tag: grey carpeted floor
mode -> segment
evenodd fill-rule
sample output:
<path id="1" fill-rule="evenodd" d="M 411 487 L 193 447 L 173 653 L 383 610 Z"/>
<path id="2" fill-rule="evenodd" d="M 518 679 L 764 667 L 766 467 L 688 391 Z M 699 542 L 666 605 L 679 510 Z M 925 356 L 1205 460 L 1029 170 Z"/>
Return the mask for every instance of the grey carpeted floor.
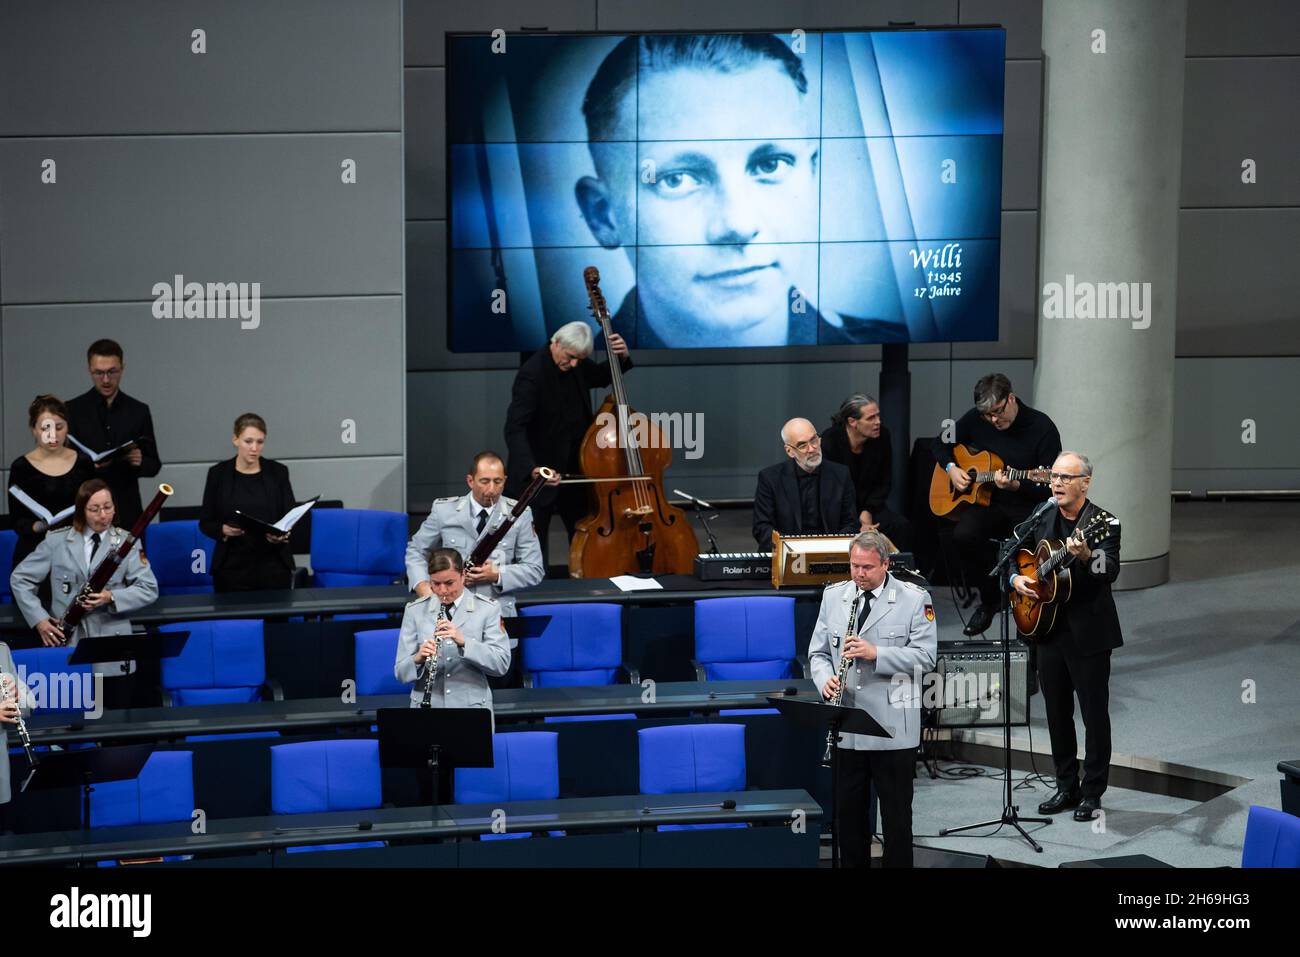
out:
<path id="1" fill-rule="evenodd" d="M 1178 866 L 1239 865 L 1247 812 L 1251 803 L 1279 807 L 1277 761 L 1300 757 L 1300 553 L 1294 545 L 1300 526 L 1300 502 L 1174 503 L 1171 582 L 1157 588 L 1115 595 L 1126 643 L 1112 659 L 1111 704 L 1114 764 L 1145 764 L 1153 760 L 1242 778 L 1250 781 L 1204 804 L 1112 787 L 1102 802 L 1108 812 L 1104 829 L 1074 822 L 1066 814 L 1036 834 L 1046 851 L 1036 855 L 1023 840 L 1008 836 L 931 838 L 940 828 L 999 816 L 1002 784 L 985 777 L 932 781 L 923 775 L 917 781 L 914 828 L 919 843 L 1049 866 L 1076 859 L 1144 853 Z M 724 510 L 713 524 L 722 551 L 753 551 L 749 510 Z M 945 585 L 934 590 L 941 639 L 960 637 L 962 625 Z M 1045 722 L 1035 713 L 1032 725 L 1039 770 L 1050 772 Z M 1015 792 L 1022 815 L 1032 815 L 1048 791 L 1042 787 Z M 563 535 L 553 524 L 552 555 L 564 554 Z M 1018 728 L 1012 746 L 1027 751 L 1028 733 Z M 1041 712 L 1041 698 L 1034 697 L 1032 711 Z"/>

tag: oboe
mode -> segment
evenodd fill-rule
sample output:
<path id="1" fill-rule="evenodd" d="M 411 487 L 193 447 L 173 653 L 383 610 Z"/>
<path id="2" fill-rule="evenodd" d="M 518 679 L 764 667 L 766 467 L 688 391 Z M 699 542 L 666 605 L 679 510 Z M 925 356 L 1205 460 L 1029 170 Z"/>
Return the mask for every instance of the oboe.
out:
<path id="1" fill-rule="evenodd" d="M 29 733 L 22 715 L 21 706 L 17 692 L 17 679 L 6 674 L 0 682 L 3 686 L 5 699 L 14 701 L 18 706 L 16 721 L 16 730 L 25 753 L 29 768 L 33 770 L 38 766 L 39 760 L 33 748 Z M 10 690 L 10 682 L 13 682 L 13 691 Z"/>
<path id="2" fill-rule="evenodd" d="M 836 706 L 841 706 L 848 670 L 854 660 L 844 655 L 842 647 L 841 652 L 841 659 L 836 677 L 838 682 L 836 691 L 829 702 Z M 844 644 L 847 644 L 851 628 L 855 630 L 859 604 L 865 592 L 859 589 L 851 606 L 845 632 Z M 827 733 L 826 748 L 822 761 L 822 766 L 828 768 L 831 764 L 834 747 L 836 743 L 836 729 L 832 727 Z"/>
<path id="3" fill-rule="evenodd" d="M 436 680 L 439 662 L 441 637 L 437 632 L 438 625 L 446 619 L 444 607 L 440 599 L 435 594 L 434 599 L 439 602 L 437 617 L 435 623 L 434 643 L 435 647 L 433 653 L 425 662 L 423 693 L 421 707 L 426 709 L 431 708 L 433 688 Z"/>

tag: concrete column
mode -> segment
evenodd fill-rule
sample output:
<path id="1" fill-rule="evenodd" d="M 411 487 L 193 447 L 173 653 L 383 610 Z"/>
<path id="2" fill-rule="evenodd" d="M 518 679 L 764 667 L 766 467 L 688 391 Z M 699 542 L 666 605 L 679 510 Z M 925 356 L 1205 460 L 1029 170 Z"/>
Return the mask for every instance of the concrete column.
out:
<path id="1" fill-rule="evenodd" d="M 1119 517 L 1123 531 L 1120 588 L 1144 588 L 1167 581 L 1169 575 L 1173 392 L 1179 194 L 1181 166 L 1186 0 L 1043 0 L 1044 99 L 1038 345 L 1034 384 L 1035 406 L 1049 413 L 1059 427 L 1064 447 L 1089 455 L 1095 470 L 1089 498 Z"/>

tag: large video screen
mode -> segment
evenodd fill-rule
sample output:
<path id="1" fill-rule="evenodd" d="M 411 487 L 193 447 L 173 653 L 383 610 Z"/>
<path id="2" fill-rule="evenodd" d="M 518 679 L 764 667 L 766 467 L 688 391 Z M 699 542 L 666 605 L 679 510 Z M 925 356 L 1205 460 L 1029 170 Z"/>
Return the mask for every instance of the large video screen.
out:
<path id="1" fill-rule="evenodd" d="M 614 327 L 633 348 L 698 348 L 990 340 L 997 339 L 1005 32 L 998 28 L 789 33 L 449 35 L 447 39 L 449 346 L 453 351 L 512 351 L 539 348 L 560 325 L 588 316 L 582 269 L 597 266 Z"/>

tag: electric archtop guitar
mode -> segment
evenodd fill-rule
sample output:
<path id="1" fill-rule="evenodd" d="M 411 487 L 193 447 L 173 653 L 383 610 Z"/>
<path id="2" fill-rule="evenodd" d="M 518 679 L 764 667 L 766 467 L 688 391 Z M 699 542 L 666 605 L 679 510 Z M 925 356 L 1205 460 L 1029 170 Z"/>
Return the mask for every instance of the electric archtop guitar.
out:
<path id="1" fill-rule="evenodd" d="M 1012 589 L 1010 595 L 1012 613 L 1018 630 L 1025 637 L 1046 634 L 1054 626 L 1059 606 L 1069 601 L 1072 593 L 1072 575 L 1070 567 L 1074 560 L 1064 541 L 1044 539 L 1038 542 L 1034 550 L 1020 549 L 1016 555 L 1016 573 L 1032 579 L 1030 586 L 1036 597 L 1028 597 Z M 1072 534 L 1093 548 L 1110 535 L 1112 528 L 1120 524 L 1114 516 L 1098 508 L 1089 519 Z"/>

